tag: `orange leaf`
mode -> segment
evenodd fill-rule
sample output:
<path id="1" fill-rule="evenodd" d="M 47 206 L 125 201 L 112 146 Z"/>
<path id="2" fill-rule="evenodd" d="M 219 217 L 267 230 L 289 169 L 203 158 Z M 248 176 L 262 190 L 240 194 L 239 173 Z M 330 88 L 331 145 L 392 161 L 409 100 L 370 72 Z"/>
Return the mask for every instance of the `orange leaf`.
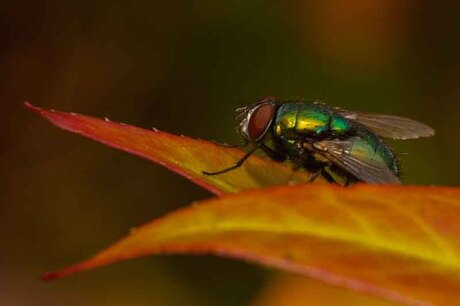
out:
<path id="1" fill-rule="evenodd" d="M 68 113 L 42 109 L 25 102 L 26 107 L 48 119 L 53 124 L 65 130 L 79 134 L 107 145 L 153 161 L 185 177 L 206 189 L 216 194 L 235 192 L 247 189 L 298 182 L 305 182 L 309 175 L 300 171 L 295 172 L 289 167 L 277 162 L 252 156 L 244 164 L 241 168 L 221 175 L 213 176 L 204 176 L 201 171 L 216 171 L 234 164 L 245 154 L 241 150 L 224 147 L 204 140 L 198 140 L 183 136 L 174 135 L 160 131 L 148 130 L 128 125 L 90 117 L 73 113 Z M 314 182 L 324 181 L 320 178 Z"/>
<path id="2" fill-rule="evenodd" d="M 313 280 L 309 278 L 293 274 L 284 274 L 271 280 L 263 287 L 261 291 L 250 305 L 253 306 L 301 306 L 310 305 L 333 306 L 341 305 L 364 306 L 394 306 L 394 303 L 368 295 L 358 294 L 352 291 Z"/>
<path id="3" fill-rule="evenodd" d="M 59 278 L 69 274 L 127 259 L 152 254 L 177 253 L 207 253 L 236 258 L 303 274 L 329 283 L 380 296 L 393 301 L 410 305 L 460 305 L 460 207 L 460 189 L 443 187 L 386 186 L 361 185 L 345 188 L 324 184 L 311 185 L 305 184 L 252 190 L 211 199 L 177 211 L 134 230 L 131 234 L 89 260 L 59 271 L 46 274 L 45 279 Z"/>

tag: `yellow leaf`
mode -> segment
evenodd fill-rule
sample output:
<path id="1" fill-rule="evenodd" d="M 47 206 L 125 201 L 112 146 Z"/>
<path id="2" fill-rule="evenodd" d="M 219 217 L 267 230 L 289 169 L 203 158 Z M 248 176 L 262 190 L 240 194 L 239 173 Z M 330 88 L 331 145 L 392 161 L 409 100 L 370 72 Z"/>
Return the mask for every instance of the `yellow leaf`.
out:
<path id="1" fill-rule="evenodd" d="M 351 306 L 394 306 L 397 304 L 367 295 L 361 294 L 359 295 L 349 290 L 319 282 L 312 279 L 292 274 L 285 274 L 271 280 L 256 297 L 251 306 L 334 306 L 342 305 Z"/>
<path id="2" fill-rule="evenodd" d="M 410 305 L 460 305 L 460 189 L 443 187 L 388 186 L 361 185 L 345 188 L 324 184 L 311 185 L 305 184 L 252 190 L 211 199 L 179 210 L 138 228 L 117 243 L 88 260 L 65 269 L 44 275 L 46 279 L 56 278 L 126 259 L 153 254 L 178 253 L 197 254 L 206 253 L 235 258 L 298 273 L 336 285 L 380 296 L 392 301 Z"/>

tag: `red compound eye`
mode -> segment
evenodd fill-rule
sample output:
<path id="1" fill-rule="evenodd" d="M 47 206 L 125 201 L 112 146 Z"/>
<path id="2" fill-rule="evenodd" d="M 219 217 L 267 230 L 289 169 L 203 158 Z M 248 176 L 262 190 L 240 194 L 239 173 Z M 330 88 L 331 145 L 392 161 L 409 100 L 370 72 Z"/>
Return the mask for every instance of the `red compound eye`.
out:
<path id="1" fill-rule="evenodd" d="M 268 104 L 263 104 L 256 109 L 252 114 L 249 120 L 248 129 L 248 133 L 249 137 L 253 140 L 257 140 L 263 136 L 267 130 L 273 118 L 274 114 L 274 105 L 266 103 Z"/>

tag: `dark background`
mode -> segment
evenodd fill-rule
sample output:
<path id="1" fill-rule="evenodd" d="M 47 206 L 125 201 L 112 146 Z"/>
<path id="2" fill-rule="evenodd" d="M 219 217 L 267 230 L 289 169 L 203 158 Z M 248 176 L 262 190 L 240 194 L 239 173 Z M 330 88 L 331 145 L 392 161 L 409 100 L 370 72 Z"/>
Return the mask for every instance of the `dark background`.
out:
<path id="1" fill-rule="evenodd" d="M 148 128 L 155 127 L 170 132 L 208 139 L 234 142 L 234 108 L 252 103 L 261 96 L 300 97 L 322 100 L 347 109 L 397 114 L 420 120 L 434 127 L 437 134 L 434 138 L 391 143 L 398 152 L 408 152 L 403 158 L 404 183 L 459 185 L 460 125 L 460 19 L 458 7 L 448 2 L 390 1 L 278 1 L 132 1 L 128 3 L 109 1 L 48 1 L 1 1 L 0 8 L 1 169 L 0 218 L 0 305 L 112 305 L 246 305 L 257 295 L 272 272 L 267 269 L 218 258 L 185 256 L 151 257 L 121 263 L 50 283 L 42 283 L 38 278 L 42 272 L 79 261 L 114 242 L 131 228 L 171 210 L 212 195 L 188 181 L 154 164 L 59 130 L 23 108 L 22 101 L 27 100 L 40 106 L 104 117 Z"/>

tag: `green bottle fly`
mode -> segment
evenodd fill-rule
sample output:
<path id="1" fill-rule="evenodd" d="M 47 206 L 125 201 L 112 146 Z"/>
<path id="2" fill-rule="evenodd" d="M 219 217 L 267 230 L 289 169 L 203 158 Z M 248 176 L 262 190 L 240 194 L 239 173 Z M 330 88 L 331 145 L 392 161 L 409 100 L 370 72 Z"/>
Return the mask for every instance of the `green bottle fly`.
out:
<path id="1" fill-rule="evenodd" d="M 400 171 L 397 158 L 389 146 L 385 143 L 381 137 L 397 139 L 410 139 L 434 135 L 434 130 L 426 125 L 407 118 L 380 114 L 352 112 L 318 102 L 290 101 L 283 101 L 270 97 L 261 100 L 251 106 L 237 109 L 238 131 L 247 143 L 255 146 L 239 162 L 231 167 L 215 172 L 203 172 L 208 175 L 215 175 L 224 173 L 237 168 L 259 148 L 274 160 L 282 162 L 287 160 L 296 168 L 302 168 L 311 173 L 310 181 L 321 175 L 331 182 L 343 185 L 361 181 L 376 184 L 387 183 L 400 184 Z"/>

